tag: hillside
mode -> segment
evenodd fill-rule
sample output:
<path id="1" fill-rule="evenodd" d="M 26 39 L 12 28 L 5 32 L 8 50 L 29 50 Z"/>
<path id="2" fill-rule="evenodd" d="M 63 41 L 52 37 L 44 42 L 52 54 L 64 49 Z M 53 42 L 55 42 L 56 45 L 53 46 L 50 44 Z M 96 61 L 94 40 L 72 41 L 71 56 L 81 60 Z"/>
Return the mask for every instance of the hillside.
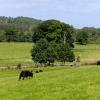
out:
<path id="1" fill-rule="evenodd" d="M 42 21 L 37 19 L 26 17 L 15 17 L 17 18 L 10 17 L 0 16 L 0 42 L 6 42 L 4 41 L 9 42 L 9 41 L 24 42 L 31 42 L 32 40 L 32 34 L 33 34 L 35 29 Z"/>
<path id="2" fill-rule="evenodd" d="M 10 17 L 0 16 L 0 30 L 4 30 L 11 29 L 19 31 L 24 31 L 22 32 L 34 29 L 36 27 L 37 27 L 38 24 L 42 22 L 42 21 L 37 19 L 26 17 L 15 17 L 17 18 Z"/>

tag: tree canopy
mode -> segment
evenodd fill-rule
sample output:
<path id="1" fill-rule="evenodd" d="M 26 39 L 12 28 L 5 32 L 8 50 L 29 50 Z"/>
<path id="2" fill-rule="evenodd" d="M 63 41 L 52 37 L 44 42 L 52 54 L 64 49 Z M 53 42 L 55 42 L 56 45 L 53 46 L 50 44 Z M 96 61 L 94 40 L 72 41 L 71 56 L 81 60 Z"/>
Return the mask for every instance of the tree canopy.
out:
<path id="1" fill-rule="evenodd" d="M 64 44 L 68 44 L 69 46 L 73 47 L 73 41 L 74 43 L 73 35 L 74 31 L 73 27 L 68 24 L 63 23 L 57 20 L 49 20 L 45 21 L 38 26 L 35 31 L 33 35 L 33 42 L 36 42 L 41 39 L 44 38 L 49 42 L 53 41 L 57 43 L 65 42 L 64 43 Z"/>
<path id="2" fill-rule="evenodd" d="M 37 62 L 40 63 L 45 63 L 50 65 L 50 63 L 54 63 L 55 60 L 58 60 L 62 62 L 68 61 L 70 62 L 74 61 L 75 56 L 74 55 L 72 51 L 70 50 L 75 46 L 73 45 L 74 41 L 73 37 L 74 31 L 73 27 L 67 24 L 61 22 L 57 20 L 49 20 L 45 21 L 38 26 L 34 32 L 32 39 L 35 44 L 35 47 L 34 45 L 31 54 L 32 52 L 32 59 Z"/>

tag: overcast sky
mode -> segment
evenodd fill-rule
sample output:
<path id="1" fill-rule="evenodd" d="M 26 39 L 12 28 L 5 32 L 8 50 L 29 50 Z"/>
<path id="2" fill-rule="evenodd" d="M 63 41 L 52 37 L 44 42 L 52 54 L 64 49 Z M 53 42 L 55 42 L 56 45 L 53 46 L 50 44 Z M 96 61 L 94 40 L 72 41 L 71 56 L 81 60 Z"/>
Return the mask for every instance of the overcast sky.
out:
<path id="1" fill-rule="evenodd" d="M 74 27 L 79 28 L 86 26 L 92 27 L 92 26 L 96 27 L 100 27 L 100 0 L 0 0 L 0 16 L 8 16 L 15 17 L 19 16 L 32 17 L 38 19 L 46 20 L 49 19 L 57 19 L 59 20 L 67 23 L 74 26 Z"/>

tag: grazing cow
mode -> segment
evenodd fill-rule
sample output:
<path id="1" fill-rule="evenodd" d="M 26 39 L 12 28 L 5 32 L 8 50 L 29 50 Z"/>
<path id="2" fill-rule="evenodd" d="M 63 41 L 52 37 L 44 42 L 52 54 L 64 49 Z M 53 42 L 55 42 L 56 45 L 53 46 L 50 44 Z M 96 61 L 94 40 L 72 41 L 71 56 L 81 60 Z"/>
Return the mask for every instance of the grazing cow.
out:
<path id="1" fill-rule="evenodd" d="M 30 77 L 28 78 L 33 77 L 33 75 L 32 71 L 26 70 L 22 71 L 21 72 L 19 77 L 19 81 L 20 80 L 22 76 L 24 81 L 24 78 L 26 78 Z"/>
<path id="2" fill-rule="evenodd" d="M 35 73 L 39 73 L 40 72 L 36 70 Z"/>
<path id="3" fill-rule="evenodd" d="M 44 71 L 40 69 L 39 72 L 43 72 Z"/>
<path id="4" fill-rule="evenodd" d="M 97 61 L 97 66 L 100 65 L 100 61 Z"/>

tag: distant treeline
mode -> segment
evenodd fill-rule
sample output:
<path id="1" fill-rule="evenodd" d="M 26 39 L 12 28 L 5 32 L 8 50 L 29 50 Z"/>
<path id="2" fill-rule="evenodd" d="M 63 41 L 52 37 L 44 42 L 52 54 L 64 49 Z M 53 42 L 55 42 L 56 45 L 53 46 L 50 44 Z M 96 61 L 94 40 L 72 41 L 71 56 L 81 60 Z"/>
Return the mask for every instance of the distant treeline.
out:
<path id="1" fill-rule="evenodd" d="M 32 33 L 33 35 L 35 28 L 43 21 L 32 18 L 24 17 L 15 17 L 17 18 L 10 17 L 0 16 L 0 40 L 1 42 L 5 41 L 10 42 L 10 41 L 14 41 L 18 42 L 16 41 L 21 42 L 31 42 L 32 40 Z"/>
<path id="2" fill-rule="evenodd" d="M 0 16 L 0 42 L 8 42 L 12 41 L 19 42 L 32 42 L 32 37 L 36 28 L 43 22 L 42 20 L 38 20 L 33 18 L 25 17 L 15 17 L 17 18 L 10 17 Z M 82 44 L 93 43 L 100 43 L 100 28 L 89 27 L 85 27 L 81 29 L 77 29 L 73 28 L 77 31 L 76 32 L 74 36 L 75 41 L 78 43 L 84 45 Z"/>
<path id="3" fill-rule="evenodd" d="M 100 28 L 89 27 L 85 27 L 81 29 L 77 29 L 76 32 L 76 36 L 75 34 L 76 38 L 75 37 L 76 41 L 76 42 L 83 45 L 83 44 L 94 43 L 100 43 Z"/>

